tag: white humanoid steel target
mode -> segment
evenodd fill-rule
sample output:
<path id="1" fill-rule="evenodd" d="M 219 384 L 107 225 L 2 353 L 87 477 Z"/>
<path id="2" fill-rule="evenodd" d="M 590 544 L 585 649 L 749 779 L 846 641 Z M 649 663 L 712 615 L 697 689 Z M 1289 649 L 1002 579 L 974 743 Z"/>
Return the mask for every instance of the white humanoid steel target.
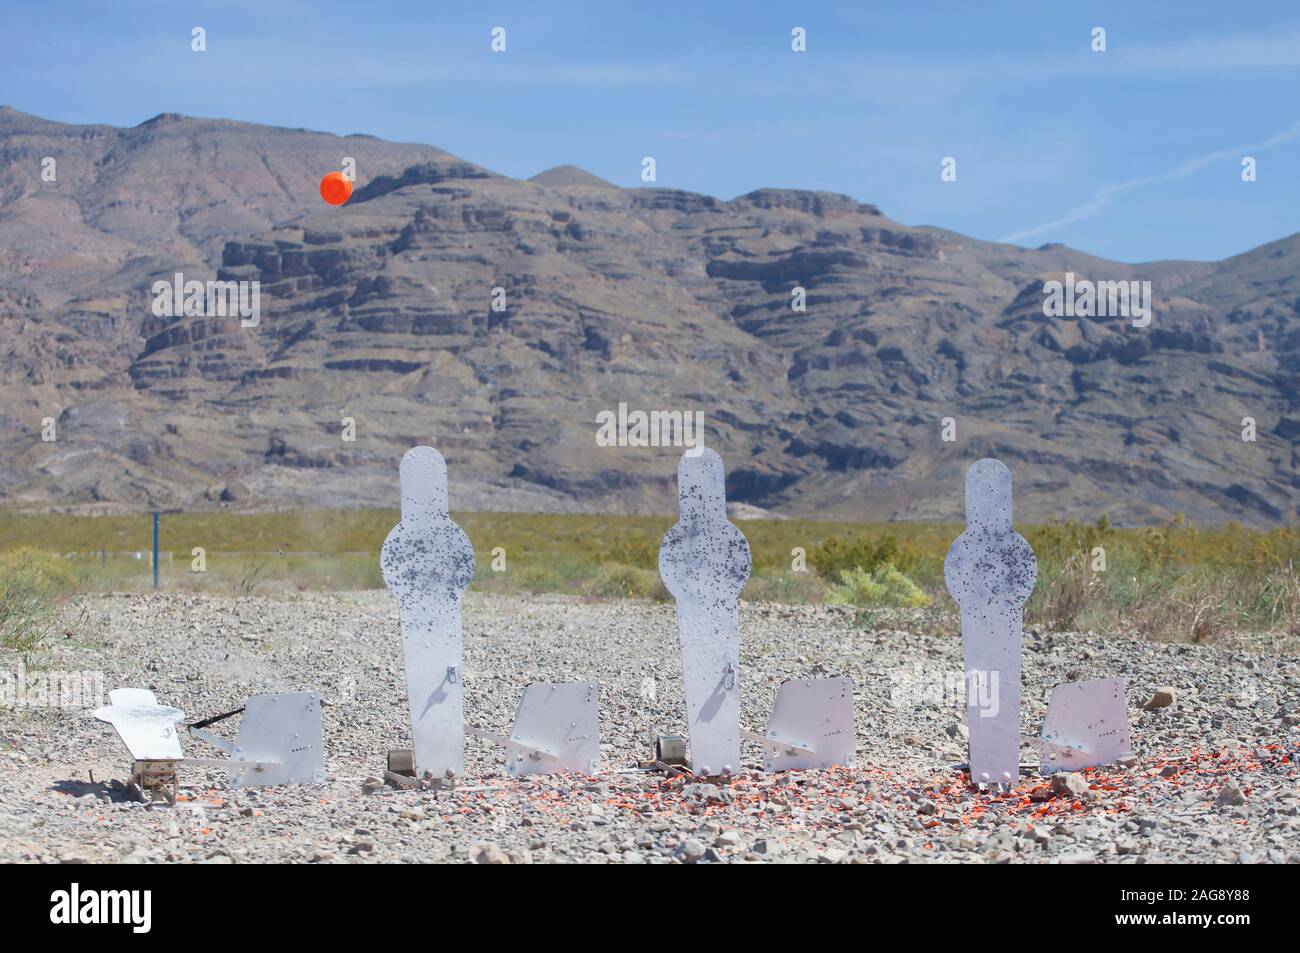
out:
<path id="1" fill-rule="evenodd" d="M 975 784 L 1009 786 L 1019 778 L 1022 612 L 1036 582 L 1036 563 L 1030 545 L 1012 529 L 1012 484 L 1010 471 L 998 460 L 984 458 L 970 466 L 965 481 L 966 529 L 951 546 L 944 564 L 946 586 L 960 608 L 966 683 L 971 779 Z"/>
<path id="2" fill-rule="evenodd" d="M 416 776 L 458 776 L 463 772 L 464 754 L 461 599 L 474 573 L 474 555 L 466 534 L 449 518 L 446 462 L 436 449 L 420 446 L 407 451 L 400 464 L 401 520 L 387 536 L 381 554 L 381 567 L 386 584 L 397 598 L 402 636 Z"/>
<path id="3" fill-rule="evenodd" d="M 720 775 L 738 769 L 740 763 L 738 598 L 749 576 L 751 561 L 749 546 L 741 532 L 727 520 L 723 463 L 717 453 L 704 447 L 685 451 L 678 465 L 679 520 L 664 537 L 659 552 L 659 571 L 666 587 L 676 600 L 692 770 L 701 775 Z"/>

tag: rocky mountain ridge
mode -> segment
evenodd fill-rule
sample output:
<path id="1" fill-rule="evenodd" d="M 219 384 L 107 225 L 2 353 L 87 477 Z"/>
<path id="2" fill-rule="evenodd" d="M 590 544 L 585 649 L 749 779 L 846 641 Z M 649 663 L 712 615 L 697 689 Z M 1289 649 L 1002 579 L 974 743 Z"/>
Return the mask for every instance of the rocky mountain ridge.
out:
<path id="1" fill-rule="evenodd" d="M 164 114 L 130 129 L 56 124 L 1 107 L 0 120 L 0 309 L 3 340 L 0 501 L 9 506 L 107 509 L 397 505 L 396 460 L 415 442 L 439 446 L 453 470 L 453 506 L 484 509 L 672 513 L 677 447 L 599 446 L 596 414 L 626 409 L 704 414 L 706 441 L 724 456 L 732 500 L 782 514 L 870 519 L 959 519 L 963 469 L 979 456 L 999 455 L 1015 473 L 1019 520 L 1097 519 L 1149 524 L 1182 512 L 1197 523 L 1284 524 L 1300 516 L 1300 235 L 1218 262 L 1111 263 L 1056 244 L 1031 250 L 893 222 L 875 206 L 832 194 L 767 188 L 728 201 L 669 188 L 619 188 L 573 166 L 513 180 L 431 147 Z M 1046 317 L 1042 287 L 1070 273 L 1090 281 L 1151 281 L 1154 319 L 1143 329 L 1120 317 Z M 259 282 L 262 317 L 254 328 L 229 315 L 155 315 L 151 287 L 180 271 L 188 281 Z M 315 185 L 347 156 L 356 159 L 358 187 L 345 207 L 324 206 Z M 56 159 L 56 181 L 42 181 L 43 158 Z M 1245 417 L 1254 418 L 1256 440 L 1242 440 Z M 796 288 L 805 289 L 805 311 L 791 308 Z"/>

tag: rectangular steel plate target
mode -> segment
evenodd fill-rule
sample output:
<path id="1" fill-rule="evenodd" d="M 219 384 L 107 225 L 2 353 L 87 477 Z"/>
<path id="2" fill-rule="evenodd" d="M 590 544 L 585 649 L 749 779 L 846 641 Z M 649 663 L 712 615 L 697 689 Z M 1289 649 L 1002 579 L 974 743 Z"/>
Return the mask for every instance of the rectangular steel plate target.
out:
<path id="1" fill-rule="evenodd" d="M 1127 713 L 1126 682 L 1120 678 L 1061 683 L 1053 689 L 1045 718 L 1041 739 L 1027 739 L 1040 753 L 1040 773 L 1048 774 L 1060 771 L 1072 771 L 1112 763 L 1131 752 L 1131 739 Z"/>
<path id="2" fill-rule="evenodd" d="M 856 738 L 853 703 L 853 680 L 847 677 L 787 680 L 780 687 L 765 733 L 768 740 L 763 743 L 765 771 L 771 771 L 824 768 L 836 765 L 853 766 L 855 762 Z M 793 743 L 797 748 L 783 747 L 781 741 Z"/>
<path id="3" fill-rule="evenodd" d="M 513 724 L 505 740 L 507 770 L 512 776 L 568 772 L 588 774 L 595 772 L 600 759 L 599 734 L 599 687 L 591 683 L 532 683 L 525 687 Z"/>
<path id="4" fill-rule="evenodd" d="M 231 756 L 232 763 L 229 772 L 232 787 L 290 784 L 322 784 L 325 780 L 320 700 L 315 693 L 253 695 L 247 701 Z M 278 762 L 259 771 L 240 767 L 239 761 Z"/>

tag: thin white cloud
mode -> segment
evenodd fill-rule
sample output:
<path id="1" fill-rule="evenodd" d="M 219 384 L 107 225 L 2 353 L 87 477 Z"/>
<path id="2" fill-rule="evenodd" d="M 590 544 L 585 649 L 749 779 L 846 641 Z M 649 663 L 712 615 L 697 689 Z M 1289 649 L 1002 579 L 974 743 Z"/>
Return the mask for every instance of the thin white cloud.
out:
<path id="1" fill-rule="evenodd" d="M 1300 119 L 1288 128 L 1258 143 L 1217 150 L 1211 153 L 1188 160 L 1164 172 L 1105 186 L 1097 190 L 1089 200 L 1071 209 L 1064 215 L 1051 221 L 1012 233 L 999 240 L 1005 243 L 1016 243 L 1027 239 L 1056 231 L 1066 226 L 1093 218 L 1121 194 L 1148 186 L 1184 178 L 1216 162 L 1229 158 L 1239 159 L 1248 154 L 1267 150 L 1300 138 Z"/>
<path id="2" fill-rule="evenodd" d="M 1300 67 L 1300 28 L 1293 26 L 1280 26 L 1267 32 L 1231 35 L 1192 36 L 1164 43 L 1138 44 L 1126 49 L 1122 35 L 1108 36 L 1109 52 L 1097 56 L 1114 57 L 1114 65 L 1128 72 L 1207 72 Z"/>

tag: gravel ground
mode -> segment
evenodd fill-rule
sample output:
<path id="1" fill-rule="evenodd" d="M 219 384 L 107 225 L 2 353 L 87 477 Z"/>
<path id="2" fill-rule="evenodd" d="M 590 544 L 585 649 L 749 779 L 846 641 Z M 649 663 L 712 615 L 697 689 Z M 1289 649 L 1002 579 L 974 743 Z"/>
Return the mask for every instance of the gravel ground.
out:
<path id="1" fill-rule="evenodd" d="M 106 688 L 141 685 L 194 718 L 238 707 L 253 692 L 319 690 L 324 695 L 328 782 L 323 786 L 230 791 L 221 772 L 186 770 L 181 802 L 144 806 L 124 794 L 128 760 L 112 730 L 83 709 L 0 708 L 0 861 L 337 862 L 458 861 L 491 862 L 1300 862 L 1300 791 L 1296 766 L 1300 716 L 1300 667 L 1295 656 L 1113 639 L 1090 634 L 1025 632 L 1024 729 L 1038 730 L 1052 685 L 1071 678 L 1126 676 L 1136 758 L 1130 764 L 1087 772 L 1053 788 L 1031 772 L 1009 795 L 976 794 L 956 765 L 965 758 L 962 696 L 934 686 L 960 686 L 961 650 L 955 632 L 912 613 L 881 613 L 872 629 L 855 628 L 851 609 L 743 604 L 741 692 L 745 724 L 760 729 L 782 678 L 843 673 L 856 680 L 858 767 L 764 776 L 758 747 L 745 744 L 745 772 L 723 787 L 627 770 L 648 753 L 649 732 L 684 730 L 674 612 L 672 605 L 469 595 L 465 611 L 467 721 L 497 731 L 507 726 L 523 686 L 533 680 L 591 679 L 601 685 L 603 772 L 597 776 L 508 779 L 492 747 L 469 738 L 467 774 L 454 792 L 401 791 L 378 784 L 386 748 L 409 745 L 396 607 L 387 592 L 230 599 L 180 594 L 90 596 L 68 615 L 69 636 L 41 660 L 46 670 L 103 670 Z M 1163 685 L 1177 690 L 1173 704 L 1150 711 L 1141 707 Z M 646 677 L 655 678 L 655 701 L 642 699 Z M 216 755 L 191 738 L 186 753 Z M 216 729 L 232 735 L 235 718 Z M 915 698 L 917 678 L 930 690 Z"/>

